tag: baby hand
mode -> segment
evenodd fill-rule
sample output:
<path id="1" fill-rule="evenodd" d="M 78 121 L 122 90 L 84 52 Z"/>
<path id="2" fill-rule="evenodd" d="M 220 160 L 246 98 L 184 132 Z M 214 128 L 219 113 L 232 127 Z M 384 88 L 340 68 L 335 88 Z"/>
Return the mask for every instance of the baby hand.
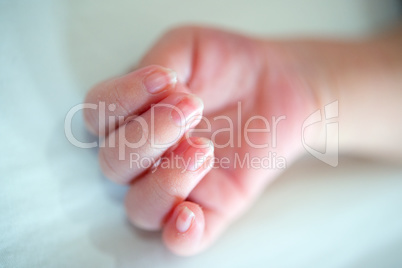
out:
<path id="1" fill-rule="evenodd" d="M 301 122 L 316 108 L 315 98 L 293 64 L 291 58 L 274 44 L 226 32 L 206 28 L 187 27 L 171 31 L 161 38 L 142 60 L 138 69 L 126 75 L 99 84 L 88 93 L 86 102 L 96 104 L 98 108 L 85 110 L 85 119 L 89 130 L 105 138 L 99 152 L 99 160 L 103 173 L 115 182 L 128 184 L 130 188 L 126 197 L 126 207 L 129 218 L 135 226 L 148 230 L 163 230 L 163 240 L 167 247 L 176 254 L 183 255 L 195 254 L 208 247 L 228 225 L 246 209 L 264 188 L 269 183 L 300 154 Z"/>

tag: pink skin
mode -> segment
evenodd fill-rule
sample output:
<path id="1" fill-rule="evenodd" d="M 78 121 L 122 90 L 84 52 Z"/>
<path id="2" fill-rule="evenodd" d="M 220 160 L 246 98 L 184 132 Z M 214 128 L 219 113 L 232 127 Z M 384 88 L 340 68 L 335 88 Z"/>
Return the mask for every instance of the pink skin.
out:
<path id="1" fill-rule="evenodd" d="M 111 179 L 119 183 L 129 183 L 133 178 L 142 174 L 146 170 L 142 167 L 133 168 L 130 165 L 130 158 L 133 154 L 140 155 L 155 161 L 171 146 L 177 143 L 185 133 L 186 125 L 186 117 L 192 119 L 202 114 L 203 105 L 201 100 L 195 96 L 189 94 L 177 93 L 173 93 L 156 104 L 160 106 L 155 106 L 151 109 L 146 111 L 137 117 L 126 120 L 126 123 L 107 136 L 99 151 L 99 158 L 102 170 Z M 151 134 L 155 128 L 155 135 Z M 117 142 L 110 142 L 111 139 Z M 153 144 L 159 145 L 157 148 Z M 119 138 L 124 136 L 124 139 Z M 138 146 L 140 148 L 133 148 Z M 193 124 L 198 122 L 192 122 Z"/>
<path id="2" fill-rule="evenodd" d="M 191 137 L 192 141 L 205 146 L 198 148 L 191 146 L 187 140 L 183 140 L 176 149 L 175 149 L 164 158 L 157 168 L 146 174 L 140 179 L 135 181 L 130 188 L 126 198 L 126 204 L 127 212 L 131 221 L 137 226 L 147 230 L 156 230 L 160 229 L 166 219 L 172 208 L 183 202 L 189 195 L 199 182 L 213 166 L 209 163 L 213 155 L 214 149 L 210 141 L 204 138 L 199 138 Z M 205 161 L 197 168 L 194 157 L 203 154 Z M 178 156 L 180 161 L 175 164 L 175 156 Z"/>
<path id="3" fill-rule="evenodd" d="M 314 93 L 309 89 L 307 76 L 300 73 L 291 53 L 280 49 L 276 44 L 217 30 L 191 27 L 173 30 L 162 37 L 140 62 L 139 69 L 124 76 L 99 84 L 88 93 L 86 102 L 95 103 L 117 104 L 115 111 L 106 111 L 108 115 L 120 115 L 126 117 L 137 115 L 149 122 L 151 103 L 175 103 L 176 98 L 191 93 L 202 99 L 204 116 L 211 122 L 213 131 L 229 127 L 225 120 L 213 120 L 217 116 L 229 116 L 234 121 L 234 129 L 244 129 L 246 121 L 252 116 L 261 115 L 268 119 L 272 127 L 272 116 L 287 116 L 277 124 L 277 147 L 272 148 L 272 133 L 250 133 L 249 138 L 255 144 L 270 143 L 268 148 L 254 148 L 247 143 L 243 134 L 238 138 L 239 131 L 235 131 L 233 147 L 219 148 L 231 138 L 227 132 L 216 135 L 214 155 L 218 158 L 227 157 L 232 160 L 234 155 L 266 156 L 268 152 L 274 152 L 286 158 L 287 166 L 301 154 L 300 133 L 303 120 L 318 107 Z M 130 168 L 128 159 L 118 160 L 118 148 L 106 147 L 100 149 L 100 160 L 103 172 L 113 180 L 122 183 L 131 183 L 126 199 L 127 214 L 134 225 L 147 230 L 163 229 L 163 241 L 171 251 L 179 255 L 193 255 L 208 247 L 230 223 L 252 204 L 267 184 L 281 172 L 277 169 L 249 168 L 234 167 L 231 160 L 227 168 L 213 168 L 204 164 L 198 169 L 181 172 L 176 168 L 157 169 L 153 174 L 150 170 Z M 126 149 L 126 155 L 133 152 L 156 160 L 160 156 L 179 154 L 189 159 L 198 149 L 191 148 L 183 151 L 182 145 L 187 142 L 171 119 L 169 108 L 157 110 L 156 136 L 160 139 L 171 140 L 182 143 L 176 148 L 154 149 L 147 145 L 137 149 Z M 128 141 L 138 140 L 146 131 L 129 122 L 125 130 Z M 96 118 L 96 111 L 90 110 L 84 114 L 88 127 L 92 132 L 99 134 L 99 123 Z M 148 74 L 158 72 L 162 78 L 153 85 L 161 92 L 157 93 L 146 90 L 145 80 Z M 108 136 L 105 141 L 106 146 L 111 134 L 121 133 L 124 122 L 119 124 L 101 125 L 100 129 Z M 201 108 L 193 103 L 179 107 L 186 113 L 199 113 Z M 248 128 L 264 128 L 262 121 L 255 120 Z M 241 122 L 237 116 L 238 101 L 242 105 Z M 211 133 L 195 133 L 191 136 L 200 135 L 211 140 Z M 161 66 L 174 70 L 177 74 L 177 82 L 172 74 Z M 191 220 L 179 214 L 185 209 Z M 211 149 L 202 149 L 204 153 L 212 155 Z M 205 128 L 205 122 L 201 122 L 197 128 Z M 204 138 L 201 143 L 209 144 Z M 237 142 L 240 137 L 241 145 Z"/>

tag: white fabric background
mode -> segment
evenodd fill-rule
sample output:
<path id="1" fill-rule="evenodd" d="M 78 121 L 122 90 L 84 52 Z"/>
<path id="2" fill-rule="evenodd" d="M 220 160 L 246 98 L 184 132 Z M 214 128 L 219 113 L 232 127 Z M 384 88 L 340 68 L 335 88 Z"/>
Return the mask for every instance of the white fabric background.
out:
<path id="1" fill-rule="evenodd" d="M 100 173 L 97 162 L 96 151 L 79 149 L 69 144 L 64 135 L 64 118 L 69 109 L 82 101 L 87 89 L 97 81 L 126 72 L 163 31 L 179 23 L 194 22 L 226 27 L 260 35 L 279 37 L 294 36 L 357 37 L 379 30 L 397 18 L 397 11 L 395 1 L 320 1 L 270 1 L 266 0 L 232 1 L 163 1 L 4 1 L 0 2 L 0 238 L 0 267 L 244 267 L 392 267 L 402 267 L 402 169 L 388 164 L 343 157 L 338 168 L 329 167 L 308 156 L 287 172 L 265 192 L 252 209 L 230 228 L 211 249 L 195 257 L 181 258 L 172 255 L 162 246 L 159 233 L 142 232 L 130 226 L 125 217 L 122 202 L 126 188 L 109 183 Z M 74 119 L 74 134 L 82 140 L 94 140 L 84 129 L 80 113 Z"/>

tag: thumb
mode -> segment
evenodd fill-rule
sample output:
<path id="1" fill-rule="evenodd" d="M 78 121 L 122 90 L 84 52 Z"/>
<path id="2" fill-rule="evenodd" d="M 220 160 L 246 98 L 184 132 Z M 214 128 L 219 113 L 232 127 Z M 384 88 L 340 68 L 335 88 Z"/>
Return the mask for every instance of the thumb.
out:
<path id="1" fill-rule="evenodd" d="M 139 66 L 140 68 L 154 64 L 163 66 L 172 69 L 176 71 L 180 82 L 186 84 L 190 81 L 194 62 L 194 56 L 196 53 L 195 48 L 196 46 L 195 41 L 198 27 L 179 27 L 171 30 L 164 34 L 153 46 L 140 61 Z"/>
<path id="2" fill-rule="evenodd" d="M 158 65 L 175 70 L 177 74 L 179 85 L 185 85 L 191 92 L 204 100 L 206 115 L 210 112 L 219 110 L 223 107 L 249 97 L 251 93 L 255 91 L 255 87 L 264 66 L 264 55 L 261 43 L 252 38 L 221 30 L 192 26 L 174 28 L 164 34 L 146 54 L 140 62 L 139 67 L 144 67 L 150 65 Z"/>

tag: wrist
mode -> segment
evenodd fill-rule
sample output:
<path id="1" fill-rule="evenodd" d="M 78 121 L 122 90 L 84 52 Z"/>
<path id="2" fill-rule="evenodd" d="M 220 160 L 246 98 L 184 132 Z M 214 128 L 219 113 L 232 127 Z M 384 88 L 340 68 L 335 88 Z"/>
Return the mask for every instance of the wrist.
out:
<path id="1" fill-rule="evenodd" d="M 316 85 L 314 66 L 311 61 L 303 57 L 310 45 L 306 45 L 306 49 L 302 48 L 302 43 L 291 41 L 271 41 L 263 41 L 264 53 L 264 59 L 265 65 L 262 73 L 264 86 L 259 90 L 261 97 L 257 98 L 263 102 L 268 114 L 281 115 L 286 118 L 281 125 L 281 128 L 277 129 L 278 147 L 286 155 L 288 159 L 294 159 L 298 158 L 306 153 L 304 142 L 315 145 L 321 132 L 321 125 L 317 128 L 316 126 L 305 128 L 305 122 L 309 117 L 313 113 L 320 109 L 323 99 L 319 91 L 314 90 Z"/>

